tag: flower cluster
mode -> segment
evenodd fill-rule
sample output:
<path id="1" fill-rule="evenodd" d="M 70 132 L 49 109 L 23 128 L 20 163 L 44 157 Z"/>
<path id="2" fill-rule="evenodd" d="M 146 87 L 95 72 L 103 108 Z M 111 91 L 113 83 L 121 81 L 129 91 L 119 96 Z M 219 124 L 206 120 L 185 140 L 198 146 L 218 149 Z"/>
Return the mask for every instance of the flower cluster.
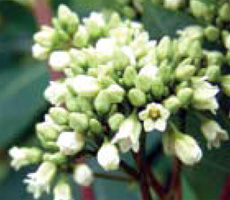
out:
<path id="1" fill-rule="evenodd" d="M 44 150 L 15 147 L 9 151 L 12 158 L 12 166 L 18 169 L 29 164 L 42 163 L 37 172 L 30 174 L 25 181 L 28 185 L 28 191 L 33 193 L 35 198 L 39 198 L 44 192 L 49 192 L 57 172 L 65 173 L 72 172 L 74 180 L 80 185 L 87 186 L 93 182 L 93 171 L 85 164 L 72 164 L 79 156 L 88 154 L 96 156 L 99 164 L 105 171 L 118 169 L 121 161 L 120 154 L 132 151 L 138 153 L 142 134 L 146 137 L 147 135 L 157 131 L 162 133 L 165 153 L 169 155 L 174 155 L 185 164 L 192 165 L 200 161 L 203 152 L 193 137 L 187 134 L 174 122 L 180 112 L 191 110 L 199 114 L 202 124 L 201 129 L 209 147 L 219 147 L 221 140 L 228 140 L 228 135 L 217 122 L 203 115 L 206 111 L 215 116 L 219 106 L 217 95 L 222 92 L 230 96 L 230 75 L 223 75 L 221 68 L 227 61 L 224 55 L 217 51 L 203 50 L 203 43 L 205 35 L 204 30 L 198 26 L 192 26 L 178 32 L 178 38 L 174 39 L 166 36 L 159 41 L 151 40 L 148 34 L 139 23 L 121 19 L 117 13 L 102 14 L 94 12 L 87 18 L 83 18 L 82 23 L 77 15 L 65 6 L 61 5 L 58 10 L 58 15 L 53 20 L 53 27 L 44 26 L 34 37 L 33 56 L 40 60 L 48 59 L 51 69 L 63 73 L 64 78 L 50 83 L 45 91 L 44 96 L 51 106 L 43 122 L 37 124 L 36 131 L 38 137 Z M 71 189 L 65 176 L 59 180 L 55 187 L 54 192 L 55 199 L 71 199 Z"/>

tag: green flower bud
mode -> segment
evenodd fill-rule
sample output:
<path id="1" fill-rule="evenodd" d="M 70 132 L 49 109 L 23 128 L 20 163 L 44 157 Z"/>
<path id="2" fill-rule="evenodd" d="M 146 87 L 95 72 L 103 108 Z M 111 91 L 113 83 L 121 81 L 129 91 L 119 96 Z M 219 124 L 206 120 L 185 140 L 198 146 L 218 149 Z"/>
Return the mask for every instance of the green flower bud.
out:
<path id="1" fill-rule="evenodd" d="M 74 129 L 77 132 L 84 133 L 87 129 L 89 125 L 89 120 L 86 114 L 78 113 L 71 113 L 69 116 L 69 123 L 70 127 Z"/>
<path id="2" fill-rule="evenodd" d="M 90 119 L 89 124 L 89 131 L 92 133 L 99 134 L 103 132 L 103 126 L 102 125 L 98 120 L 94 119 Z"/>
<path id="3" fill-rule="evenodd" d="M 228 22 L 230 21 L 230 14 L 229 16 L 230 11 L 230 7 L 229 2 L 224 3 L 221 7 L 220 7 L 218 11 L 219 17 L 221 20 Z"/>
<path id="4" fill-rule="evenodd" d="M 217 40 L 219 38 L 220 34 L 220 33 L 219 29 L 212 25 L 209 25 L 209 26 L 205 28 L 204 33 L 206 37 L 208 40 L 213 42 Z"/>
<path id="5" fill-rule="evenodd" d="M 70 63 L 71 68 L 73 68 L 77 66 L 78 67 L 82 67 L 86 65 L 87 63 L 87 58 L 85 53 L 84 52 L 77 49 L 72 48 L 69 52 L 71 60 Z"/>
<path id="6" fill-rule="evenodd" d="M 126 6 L 125 7 L 124 6 L 122 10 L 124 14 L 124 15 L 129 18 L 132 19 L 134 18 L 136 14 L 135 15 L 135 10 L 132 8 L 134 7 Z"/>
<path id="7" fill-rule="evenodd" d="M 219 80 L 221 73 L 221 71 L 220 66 L 216 65 L 211 65 L 210 67 L 209 65 L 206 71 L 206 74 L 205 74 L 208 78 L 209 81 L 214 81 L 214 82 Z"/>
<path id="8" fill-rule="evenodd" d="M 137 72 L 135 68 L 131 66 L 128 66 L 125 70 L 123 76 L 123 80 L 125 85 L 129 87 L 134 86 L 137 75 Z"/>
<path id="9" fill-rule="evenodd" d="M 221 66 L 223 64 L 224 58 L 223 54 L 221 52 L 217 51 L 212 51 L 208 52 L 205 52 L 205 55 L 207 59 L 207 62 L 208 66 L 212 65 L 216 65 Z"/>
<path id="10" fill-rule="evenodd" d="M 94 104 L 95 108 L 99 114 L 104 114 L 110 111 L 111 103 L 108 96 L 107 92 L 105 90 L 101 90 L 97 96 L 94 101 Z"/>
<path id="11" fill-rule="evenodd" d="M 225 60 L 229 65 L 230 63 L 230 52 L 229 50 L 226 54 L 225 59 Z"/>
<path id="12" fill-rule="evenodd" d="M 83 19 L 83 21 L 87 29 L 90 36 L 94 38 L 100 36 L 104 32 L 106 27 L 106 23 L 104 19 L 104 16 L 102 14 L 94 12 L 92 12 L 88 18 Z"/>
<path id="13" fill-rule="evenodd" d="M 173 10 L 177 10 L 182 6 L 184 6 L 182 5 L 186 2 L 183 0 L 172 0 L 174 1 L 170 0 L 164 0 L 164 6 L 169 9 Z"/>
<path id="14" fill-rule="evenodd" d="M 144 105 L 146 102 L 146 96 L 144 92 L 142 90 L 134 88 L 134 89 L 129 90 L 128 97 L 132 105 L 139 107 L 140 106 Z"/>
<path id="15" fill-rule="evenodd" d="M 225 46 L 229 51 L 230 47 L 230 33 L 229 32 L 224 30 L 223 32 L 222 30 L 222 39 Z"/>
<path id="16" fill-rule="evenodd" d="M 193 90 L 190 88 L 181 88 L 183 89 L 179 89 L 177 93 L 177 97 L 183 106 L 184 106 L 188 105 L 191 101 L 193 93 Z"/>
<path id="17" fill-rule="evenodd" d="M 67 93 L 65 97 L 65 105 L 68 111 L 69 111 L 73 112 L 78 110 L 77 102 L 76 100 L 76 96 L 72 95 L 71 93 Z"/>
<path id="18" fill-rule="evenodd" d="M 177 48 L 178 52 L 176 52 L 180 57 L 184 57 L 186 56 L 187 58 L 189 50 L 191 45 L 193 41 L 189 38 L 184 38 L 180 40 L 178 40 L 178 46 Z"/>
<path id="19" fill-rule="evenodd" d="M 89 35 L 86 28 L 83 26 L 79 26 L 78 31 L 74 34 L 73 41 L 73 45 L 78 48 L 86 47 L 88 45 L 89 39 Z"/>
<path id="20" fill-rule="evenodd" d="M 157 47 L 157 58 L 162 61 L 163 60 L 169 58 L 170 58 L 170 57 L 172 54 L 172 44 L 170 38 L 171 37 L 165 36 L 160 40 L 160 41 Z"/>
<path id="21" fill-rule="evenodd" d="M 203 50 L 201 44 L 201 42 L 199 41 L 193 41 L 191 44 L 190 48 L 188 53 L 190 58 L 194 59 L 198 58 L 199 59 L 201 58 L 203 54 Z"/>
<path id="22" fill-rule="evenodd" d="M 174 113 L 177 112 L 180 107 L 181 107 L 181 103 L 177 97 L 175 96 L 171 96 L 165 100 L 164 101 L 163 103 L 166 109 L 167 108 L 170 112 Z"/>
<path id="23" fill-rule="evenodd" d="M 190 79 L 195 73 L 196 71 L 196 67 L 193 65 L 183 65 L 185 66 L 181 65 L 183 66 L 180 65 L 177 69 L 176 67 L 175 75 L 178 80 L 182 81 Z"/>
<path id="24" fill-rule="evenodd" d="M 114 54 L 113 60 L 113 64 L 115 68 L 120 69 L 124 69 L 128 64 L 129 66 L 129 57 L 123 52 L 119 50 L 116 50 Z"/>
<path id="25" fill-rule="evenodd" d="M 168 62 L 167 60 L 166 60 L 162 62 L 160 66 L 159 71 L 158 73 L 160 78 L 161 78 L 164 83 L 167 83 L 175 77 L 172 76 L 174 76 L 172 72 L 172 67 Z"/>
<path id="26" fill-rule="evenodd" d="M 90 99 L 80 96 L 79 95 L 76 99 L 77 109 L 79 112 L 85 113 L 90 116 L 91 115 L 93 111 L 91 110 L 93 110 L 92 101 Z"/>
<path id="27" fill-rule="evenodd" d="M 55 125 L 55 124 L 50 123 L 46 122 L 42 122 L 44 123 L 40 123 L 36 125 L 36 131 L 38 135 L 38 137 L 42 137 L 43 138 L 47 141 L 54 141 L 58 138 L 59 132 Z"/>
<path id="28" fill-rule="evenodd" d="M 213 16 L 213 8 L 209 5 L 208 4 L 208 3 L 201 0 L 191 0 L 190 3 L 190 8 L 193 15 L 198 18 L 205 18 L 203 19 L 210 21 Z"/>
<path id="29" fill-rule="evenodd" d="M 66 30 L 67 33 L 72 34 L 75 32 L 76 32 L 77 28 L 78 28 L 79 20 L 78 16 L 74 13 L 66 6 L 62 4 L 62 5 L 59 6 L 58 11 L 58 19 L 64 30 Z"/>
<path id="30" fill-rule="evenodd" d="M 43 161 L 47 162 L 51 162 L 58 165 L 61 164 L 65 163 L 67 160 L 66 156 L 60 152 L 56 152 L 58 153 L 45 153 L 43 156 Z"/>
<path id="31" fill-rule="evenodd" d="M 113 84 L 111 85 L 105 90 L 108 96 L 108 98 L 111 104 L 112 103 L 121 103 L 123 100 L 125 92 L 123 88 L 120 86 L 116 84 Z"/>
<path id="32" fill-rule="evenodd" d="M 67 124 L 68 120 L 68 114 L 67 110 L 63 109 L 65 108 L 59 107 L 54 107 L 50 109 L 49 112 L 52 119 L 58 124 L 62 125 Z"/>
<path id="33" fill-rule="evenodd" d="M 117 131 L 119 128 L 121 124 L 125 119 L 124 115 L 120 113 L 116 113 L 114 114 L 109 118 L 108 122 L 109 126 L 112 131 Z"/>
<path id="34" fill-rule="evenodd" d="M 151 90 L 154 97 L 159 98 L 161 98 L 163 96 L 165 87 L 163 82 L 161 78 L 157 77 L 153 79 L 152 86 L 152 90 Z"/>
<path id="35" fill-rule="evenodd" d="M 222 76 L 220 80 L 221 80 L 221 86 L 223 90 L 223 91 L 226 95 L 230 96 L 230 75 L 224 75 L 226 76 Z"/>
<path id="36" fill-rule="evenodd" d="M 183 39 L 187 39 L 191 41 L 197 40 L 201 41 L 199 40 L 202 40 L 204 33 L 203 28 L 201 26 L 197 25 L 191 25 L 187 27 L 182 30 L 180 30 L 177 32 L 179 36 L 180 35 Z"/>
<path id="37" fill-rule="evenodd" d="M 41 31 L 37 32 L 34 36 L 34 41 L 42 46 L 47 47 L 52 47 L 52 46 L 56 40 L 57 37 L 56 32 L 53 28 L 46 26 L 42 26 L 41 29 Z"/>

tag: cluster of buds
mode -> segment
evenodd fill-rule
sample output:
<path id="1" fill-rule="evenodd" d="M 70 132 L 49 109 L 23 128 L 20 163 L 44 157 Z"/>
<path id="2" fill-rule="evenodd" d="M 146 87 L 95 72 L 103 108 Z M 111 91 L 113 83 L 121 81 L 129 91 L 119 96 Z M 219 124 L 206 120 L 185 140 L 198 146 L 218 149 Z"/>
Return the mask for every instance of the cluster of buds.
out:
<path id="1" fill-rule="evenodd" d="M 42 163 L 37 172 L 30 174 L 25 181 L 28 185 L 28 191 L 33 193 L 35 198 L 39 198 L 44 192 L 49 193 L 51 187 L 58 172 L 64 174 L 72 171 L 74 180 L 80 185 L 87 186 L 91 184 L 94 178 L 92 170 L 85 164 L 72 164 L 78 157 L 88 153 L 96 157 L 100 166 L 106 171 L 119 169 L 121 153 L 138 152 L 141 141 L 141 134 L 146 134 L 157 131 L 163 134 L 163 144 L 166 154 L 175 155 L 185 164 L 192 165 L 199 162 L 202 156 L 202 151 L 193 137 L 180 132 L 174 122 L 179 112 L 193 109 L 199 116 L 205 111 L 215 115 L 219 107 L 217 94 L 223 91 L 229 96 L 230 90 L 230 78 L 221 70 L 226 61 L 220 52 L 203 49 L 204 30 L 198 26 L 192 26 L 178 32 L 178 39 L 172 39 L 166 35 L 159 41 L 150 40 L 149 36 L 140 23 L 124 20 L 116 13 L 103 14 L 94 12 L 80 22 L 79 17 L 66 6 L 61 5 L 58 10 L 58 16 L 53 21 L 53 27 L 43 27 L 34 37 L 33 54 L 35 58 L 42 60 L 48 59 L 50 67 L 55 71 L 60 71 L 66 76 L 61 80 L 51 81 L 44 94 L 51 107 L 45 117 L 44 122 L 38 123 L 36 127 L 36 132 L 44 151 L 33 148 L 31 149 L 15 147 L 9 151 L 12 158 L 12 166 L 17 169 L 30 164 Z M 221 141 L 229 139 L 227 133 L 213 120 L 202 116 L 202 125 L 201 129 L 209 147 L 218 147 Z M 55 199 L 72 199 L 70 186 L 66 178 L 61 178 L 56 185 L 54 191 Z"/>

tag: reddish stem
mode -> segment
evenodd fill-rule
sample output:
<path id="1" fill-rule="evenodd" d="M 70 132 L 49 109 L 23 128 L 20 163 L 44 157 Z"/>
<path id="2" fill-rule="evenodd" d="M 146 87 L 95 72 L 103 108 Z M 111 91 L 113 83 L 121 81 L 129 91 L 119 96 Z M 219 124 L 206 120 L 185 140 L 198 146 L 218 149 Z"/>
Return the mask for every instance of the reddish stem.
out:
<path id="1" fill-rule="evenodd" d="M 94 200 L 95 198 L 94 191 L 93 193 L 92 187 L 88 186 L 90 187 L 82 187 L 84 186 L 80 187 L 81 195 L 82 199 L 85 200 Z"/>
<path id="2" fill-rule="evenodd" d="M 225 182 L 220 195 L 219 200 L 228 200 L 230 197 L 230 169 Z"/>

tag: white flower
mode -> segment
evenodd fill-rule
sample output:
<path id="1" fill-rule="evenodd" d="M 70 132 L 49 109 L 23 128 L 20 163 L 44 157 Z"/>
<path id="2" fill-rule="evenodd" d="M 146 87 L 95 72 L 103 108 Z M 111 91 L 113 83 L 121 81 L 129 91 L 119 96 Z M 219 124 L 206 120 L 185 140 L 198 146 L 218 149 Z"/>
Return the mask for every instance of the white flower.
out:
<path id="1" fill-rule="evenodd" d="M 84 164 L 79 164 L 75 167 L 73 177 L 77 184 L 78 183 L 80 185 L 84 186 L 88 186 L 92 184 L 93 180 L 93 173 L 91 169 L 90 169 L 88 165 Z"/>
<path id="2" fill-rule="evenodd" d="M 125 45 L 131 41 L 133 33 L 133 31 L 129 28 L 125 26 L 121 26 L 110 30 L 109 33 L 110 36 L 116 40 L 118 44 L 123 45 Z"/>
<path id="3" fill-rule="evenodd" d="M 30 164 L 36 163 L 40 161 L 41 155 L 41 151 L 39 149 L 35 148 L 22 148 L 14 147 L 10 149 L 9 152 L 10 157 L 12 158 L 11 165 L 14 169 L 19 170 L 20 168 Z"/>
<path id="4" fill-rule="evenodd" d="M 129 59 L 129 63 L 131 66 L 135 66 L 136 64 L 136 59 L 133 49 L 128 46 L 123 46 L 121 49 L 121 50 L 128 58 Z"/>
<path id="5" fill-rule="evenodd" d="M 207 144 L 208 148 L 211 149 L 212 147 L 216 147 L 216 148 L 220 146 L 220 144 L 221 140 L 225 141 L 229 139 L 229 137 L 226 131 L 220 127 L 220 125 L 216 122 L 212 120 L 208 120 L 203 123 L 202 124 L 201 129 L 208 143 Z"/>
<path id="6" fill-rule="evenodd" d="M 42 26 L 41 31 L 37 32 L 34 36 L 34 38 L 35 42 L 36 42 L 45 47 L 51 47 L 55 39 L 56 35 L 56 31 L 52 28 L 48 26 Z"/>
<path id="7" fill-rule="evenodd" d="M 63 51 L 55 51 L 51 53 L 49 60 L 49 64 L 53 69 L 57 71 L 61 71 L 65 69 L 64 68 L 68 67 L 70 65 L 71 59 L 69 52 Z"/>
<path id="8" fill-rule="evenodd" d="M 157 66 L 153 65 L 148 65 L 144 67 L 140 70 L 139 75 L 141 76 L 145 76 L 147 80 L 148 79 L 151 80 L 155 78 L 157 74 L 158 70 Z"/>
<path id="9" fill-rule="evenodd" d="M 194 90 L 192 102 L 193 106 L 197 109 L 204 110 L 210 110 L 214 115 L 216 112 L 216 111 L 219 107 L 216 97 L 217 93 L 219 92 L 219 88 L 216 86 L 211 85 L 211 84 L 203 79 L 196 79 L 192 81 L 193 85 L 193 88 Z"/>
<path id="10" fill-rule="evenodd" d="M 189 165 L 193 165 L 197 163 L 201 160 L 202 156 L 202 151 L 198 145 L 195 139 L 188 135 L 179 133 L 176 133 L 174 141 L 175 154 L 184 164 Z"/>
<path id="11" fill-rule="evenodd" d="M 49 49 L 44 47 L 37 43 L 32 46 L 32 51 L 33 57 L 39 60 L 43 60 L 47 59 L 49 53 Z"/>
<path id="12" fill-rule="evenodd" d="M 50 191 L 51 184 L 56 174 L 57 169 L 55 165 L 53 163 L 49 162 L 43 162 L 35 173 L 31 173 L 27 175 L 29 177 L 23 181 L 27 184 L 28 184 L 27 189 L 29 193 L 33 193 L 35 199 L 37 199 L 41 196 L 43 192 L 49 193 Z"/>
<path id="13" fill-rule="evenodd" d="M 119 168 L 120 159 L 118 150 L 115 145 L 108 143 L 106 143 L 102 145 L 102 146 L 99 150 L 97 154 L 97 158 L 98 162 L 104 169 L 108 171 L 109 170 L 115 170 Z"/>
<path id="14" fill-rule="evenodd" d="M 65 155 L 73 155 L 79 152 L 84 147 L 85 141 L 85 140 L 82 134 L 73 132 L 62 132 L 58 138 L 57 143 L 58 147 L 59 147 L 61 152 Z"/>
<path id="15" fill-rule="evenodd" d="M 48 101 L 52 104 L 57 106 L 62 104 L 63 102 L 64 104 L 66 93 L 67 95 L 67 89 L 65 85 L 65 84 L 57 82 L 51 81 L 49 86 L 46 89 L 44 93 L 44 95 L 47 101 Z"/>
<path id="16" fill-rule="evenodd" d="M 131 149 L 135 152 L 137 152 L 139 149 L 139 140 L 141 132 L 141 123 L 137 120 L 135 116 L 130 116 L 129 118 L 123 121 L 118 131 L 112 140 L 112 143 L 118 143 L 121 150 L 121 151 L 126 152 L 130 150 Z"/>
<path id="17" fill-rule="evenodd" d="M 66 182 L 61 180 L 55 187 L 54 190 L 54 200 L 73 200 L 71 192 L 71 188 L 69 184 Z"/>
<path id="18" fill-rule="evenodd" d="M 147 132 L 155 130 L 162 131 L 162 132 L 165 131 L 167 125 L 167 121 L 170 115 L 170 113 L 163 105 L 155 103 L 150 103 L 152 104 L 148 104 L 146 109 L 145 110 L 140 112 L 139 114 L 139 118 L 143 121 L 144 121 L 144 128 Z"/>
<path id="19" fill-rule="evenodd" d="M 69 79 L 67 85 L 68 83 L 76 93 L 82 96 L 89 97 L 95 97 L 98 93 L 100 89 L 101 89 L 99 84 L 96 78 L 93 77 L 88 75 L 77 75 L 75 78 Z"/>
<path id="20" fill-rule="evenodd" d="M 97 43 L 96 44 L 96 50 L 101 56 L 105 56 L 111 58 L 113 55 L 116 49 L 117 45 L 116 46 L 116 41 L 114 39 L 110 38 L 102 38 L 104 39 L 99 39 Z"/>

